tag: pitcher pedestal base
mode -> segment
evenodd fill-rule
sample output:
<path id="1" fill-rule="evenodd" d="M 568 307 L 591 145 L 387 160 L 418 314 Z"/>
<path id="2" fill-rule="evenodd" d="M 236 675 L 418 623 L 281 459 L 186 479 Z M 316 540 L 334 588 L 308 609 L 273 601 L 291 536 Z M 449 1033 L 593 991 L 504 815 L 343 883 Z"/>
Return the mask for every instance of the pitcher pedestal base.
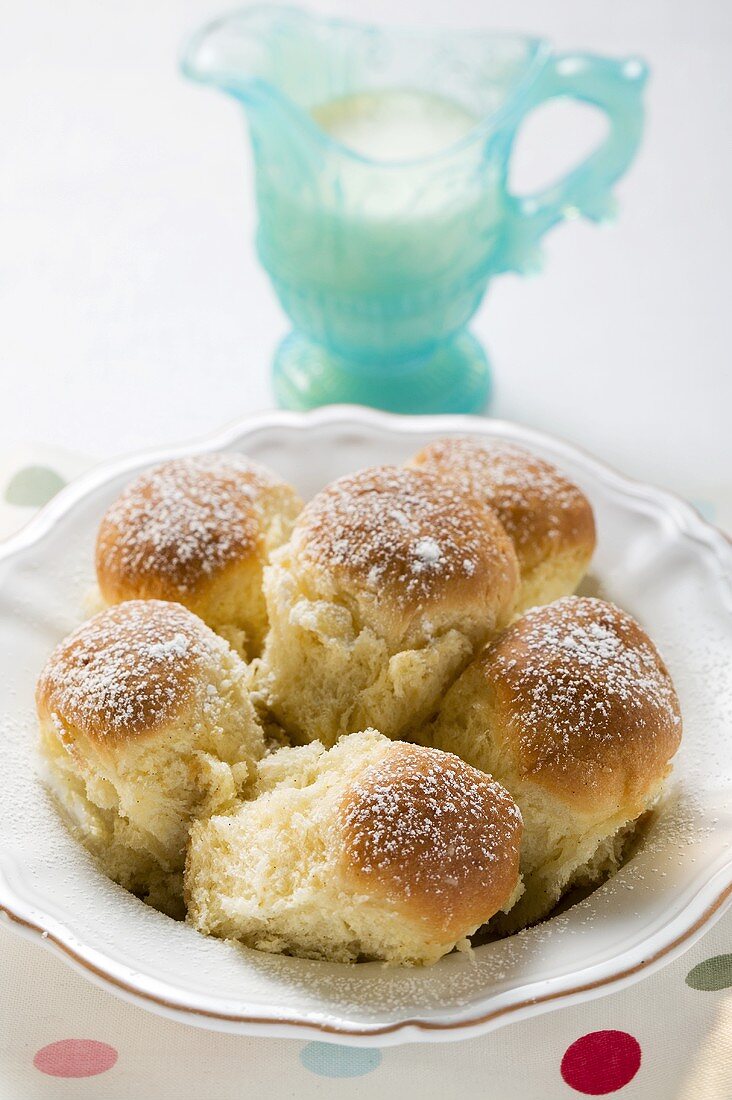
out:
<path id="1" fill-rule="evenodd" d="M 440 345 L 430 354 L 417 360 L 397 363 L 392 370 L 382 364 L 372 367 L 345 360 L 295 332 L 287 336 L 277 349 L 273 366 L 273 383 L 276 400 L 280 407 L 293 410 L 304 410 L 323 405 L 342 403 L 362 404 L 392 412 L 419 414 L 442 413 L 478 413 L 484 410 L 491 390 L 490 369 L 487 357 L 479 342 L 467 331 Z"/>

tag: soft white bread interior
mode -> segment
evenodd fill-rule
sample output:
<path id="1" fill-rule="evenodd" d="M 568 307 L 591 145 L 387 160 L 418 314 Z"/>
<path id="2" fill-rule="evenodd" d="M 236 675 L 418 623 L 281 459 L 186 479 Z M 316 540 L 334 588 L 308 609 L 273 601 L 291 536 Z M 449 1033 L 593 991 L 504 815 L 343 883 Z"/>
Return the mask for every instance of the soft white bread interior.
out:
<path id="1" fill-rule="evenodd" d="M 259 950 L 341 962 L 371 959 L 411 965 L 431 963 L 460 944 L 499 909 L 510 906 L 520 892 L 518 872 L 521 818 L 510 796 L 490 778 L 450 754 L 389 740 L 371 729 L 344 737 L 329 752 L 317 741 L 301 748 L 283 749 L 260 762 L 254 799 L 243 802 L 231 816 L 217 816 L 193 825 L 185 877 L 189 919 L 200 932 L 238 940 Z"/>
<path id="2" fill-rule="evenodd" d="M 521 864 L 526 891 L 517 906 L 496 925 L 510 932 L 546 915 L 569 885 L 597 880 L 615 868 L 634 822 L 653 804 L 670 769 L 669 762 L 680 744 L 681 720 L 678 700 L 669 674 L 654 645 L 636 621 L 615 606 L 596 599 L 569 597 L 530 611 L 510 626 L 472 662 L 447 694 L 436 720 L 420 732 L 420 741 L 451 752 L 492 775 L 506 787 L 521 809 L 524 823 Z"/>
<path id="3" fill-rule="evenodd" d="M 96 573 L 102 601 L 109 605 L 136 598 L 177 601 L 196 613 L 249 659 L 260 652 L 268 626 L 262 587 L 262 572 L 271 552 L 286 541 L 302 504 L 294 489 L 270 471 L 237 453 L 211 453 L 170 461 L 136 478 L 106 512 L 99 528 L 96 547 Z"/>
<path id="4" fill-rule="evenodd" d="M 264 751 L 263 735 L 248 695 L 246 666 L 228 644 L 188 610 L 176 603 L 152 601 L 129 601 L 106 610 L 84 624 L 57 647 L 39 678 L 36 695 L 43 753 L 47 759 L 53 789 L 77 832 L 113 879 L 171 915 L 182 916 L 182 871 L 191 820 L 231 807 L 246 788 Z"/>
<path id="5" fill-rule="evenodd" d="M 518 584 L 518 566 L 512 543 L 488 504 L 429 472 L 377 466 L 342 478 L 319 493 L 301 512 L 289 542 L 273 555 L 264 583 L 270 627 L 257 684 L 272 714 L 297 743 L 317 740 L 332 746 L 341 734 L 372 726 L 393 739 L 407 735 L 433 713 L 443 692 L 483 643 L 512 617 Z"/>

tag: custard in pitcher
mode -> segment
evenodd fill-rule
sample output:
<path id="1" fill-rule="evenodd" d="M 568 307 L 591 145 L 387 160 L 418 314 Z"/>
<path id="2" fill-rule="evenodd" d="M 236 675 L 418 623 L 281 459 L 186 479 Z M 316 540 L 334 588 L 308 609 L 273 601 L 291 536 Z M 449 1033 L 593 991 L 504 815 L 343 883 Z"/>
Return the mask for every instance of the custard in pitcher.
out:
<path id="1" fill-rule="evenodd" d="M 274 361 L 274 388 L 281 404 L 298 409 L 343 400 L 410 412 L 476 411 L 484 405 L 490 385 L 486 353 L 466 328 L 494 274 L 534 267 L 542 234 L 572 213 L 600 220 L 612 207 L 612 186 L 632 160 L 640 140 L 645 67 L 636 59 L 614 60 L 587 54 L 555 55 L 543 39 L 481 31 L 377 28 L 270 5 L 238 11 L 205 27 L 190 41 L 182 63 L 187 76 L 237 97 L 247 114 L 254 154 L 259 254 L 295 330 L 281 344 Z M 535 195 L 516 197 L 508 188 L 509 158 L 520 121 L 540 103 L 557 96 L 569 96 L 595 105 L 609 116 L 607 140 L 567 176 Z"/>

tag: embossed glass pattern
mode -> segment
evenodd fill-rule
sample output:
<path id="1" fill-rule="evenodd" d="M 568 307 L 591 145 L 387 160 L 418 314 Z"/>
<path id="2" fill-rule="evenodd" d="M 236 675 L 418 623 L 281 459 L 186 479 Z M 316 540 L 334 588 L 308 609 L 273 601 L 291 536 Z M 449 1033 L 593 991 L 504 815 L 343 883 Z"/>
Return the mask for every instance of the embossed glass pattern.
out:
<path id="1" fill-rule="evenodd" d="M 187 75 L 236 97 L 247 113 L 253 149 L 259 222 L 257 252 L 294 327 L 275 358 L 275 386 L 280 403 L 292 408 L 348 400 L 404 411 L 469 411 L 483 406 L 490 381 L 485 353 L 464 328 L 479 305 L 491 277 L 507 270 L 524 271 L 536 265 L 541 236 L 570 213 L 598 220 L 611 211 L 611 187 L 629 164 L 640 140 L 645 69 L 641 61 L 615 61 L 587 55 L 555 56 L 544 41 L 515 35 L 384 29 L 316 17 L 294 9 L 269 6 L 244 9 L 203 28 L 189 43 L 182 64 Z M 475 120 L 468 132 L 431 155 L 386 161 L 354 151 L 318 125 L 312 113 L 343 96 L 407 91 L 434 98 L 456 105 Z M 607 141 L 582 164 L 542 194 L 519 198 L 510 194 L 507 183 L 510 152 L 520 120 L 539 103 L 556 96 L 572 96 L 602 108 L 611 120 Z"/>

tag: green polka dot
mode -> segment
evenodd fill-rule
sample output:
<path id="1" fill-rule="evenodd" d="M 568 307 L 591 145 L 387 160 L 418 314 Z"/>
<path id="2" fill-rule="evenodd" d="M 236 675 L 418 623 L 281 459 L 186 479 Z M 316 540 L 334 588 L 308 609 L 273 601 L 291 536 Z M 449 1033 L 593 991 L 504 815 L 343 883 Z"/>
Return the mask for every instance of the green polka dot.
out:
<path id="1" fill-rule="evenodd" d="M 310 1042 L 300 1052 L 300 1063 L 308 1070 L 318 1076 L 332 1078 L 346 1078 L 362 1076 L 374 1071 L 379 1066 L 382 1057 L 379 1049 L 354 1047 L 318 1042 Z"/>
<path id="2" fill-rule="evenodd" d="M 27 466 L 16 472 L 6 487 L 4 495 L 6 502 L 12 505 L 24 507 L 40 507 L 49 501 L 66 483 L 64 479 L 52 469 L 42 466 Z"/>
<path id="3" fill-rule="evenodd" d="M 706 959 L 693 968 L 686 976 L 686 983 L 693 989 L 703 991 L 717 991 L 732 987 L 732 954 L 723 954 Z"/>

